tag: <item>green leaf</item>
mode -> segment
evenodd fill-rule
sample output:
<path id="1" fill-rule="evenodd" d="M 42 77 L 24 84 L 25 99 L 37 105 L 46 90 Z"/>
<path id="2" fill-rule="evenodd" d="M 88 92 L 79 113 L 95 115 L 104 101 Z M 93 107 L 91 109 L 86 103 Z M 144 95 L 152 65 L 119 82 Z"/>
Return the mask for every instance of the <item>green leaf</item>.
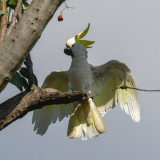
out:
<path id="1" fill-rule="evenodd" d="M 21 67 L 21 69 L 19 71 L 21 75 L 27 79 L 29 78 L 29 76 L 28 69 L 24 67 Z"/>
<path id="2" fill-rule="evenodd" d="M 21 91 L 23 91 L 22 85 L 18 82 L 18 78 L 19 79 L 16 73 L 17 73 L 17 72 L 12 76 L 12 80 L 11 78 L 10 83 L 14 85 Z"/>
<path id="3" fill-rule="evenodd" d="M 29 86 L 25 78 L 21 76 L 20 82 L 23 87 L 25 90 L 29 89 Z"/>
<path id="4" fill-rule="evenodd" d="M 21 69 L 19 71 L 21 75 L 27 79 L 29 79 L 29 73 L 27 68 L 23 67 L 21 67 Z M 35 73 L 33 79 L 34 77 L 34 81 L 35 85 L 39 86 L 38 85 L 38 81 L 35 75 Z"/>
<path id="5" fill-rule="evenodd" d="M 76 41 L 78 39 L 79 39 L 83 38 L 88 32 L 90 27 L 90 23 L 88 23 L 88 27 L 82 32 L 75 36 Z"/>
<path id="6" fill-rule="evenodd" d="M 26 0 L 23 0 L 22 3 L 26 9 L 27 9 L 29 5 Z"/>
<path id="7" fill-rule="evenodd" d="M 3 2 L 7 2 L 9 0 L 0 0 Z"/>
<path id="8" fill-rule="evenodd" d="M 10 84 L 11 83 L 17 87 L 20 91 L 23 91 L 23 87 L 26 91 L 29 87 L 29 86 L 25 78 L 21 76 L 17 71 L 15 74 L 14 72 L 12 79 L 10 80 Z"/>
<path id="9" fill-rule="evenodd" d="M 16 5 L 9 5 L 7 2 L 7 7 L 10 8 L 14 10 L 16 7 Z"/>
<path id="10" fill-rule="evenodd" d="M 5 15 L 7 13 L 4 11 L 0 10 L 0 15 Z"/>
<path id="11" fill-rule="evenodd" d="M 10 25 L 10 18 L 11 12 L 11 8 L 9 8 L 8 17 L 8 25 Z"/>
<path id="12" fill-rule="evenodd" d="M 9 0 L 9 3 L 7 4 L 11 5 L 16 6 L 17 2 L 17 0 Z"/>

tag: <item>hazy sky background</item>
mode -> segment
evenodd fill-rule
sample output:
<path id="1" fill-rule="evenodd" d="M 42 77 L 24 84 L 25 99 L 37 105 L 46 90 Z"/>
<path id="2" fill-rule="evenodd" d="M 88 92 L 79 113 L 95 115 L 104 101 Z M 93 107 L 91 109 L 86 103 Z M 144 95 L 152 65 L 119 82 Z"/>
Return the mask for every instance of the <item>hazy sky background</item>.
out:
<path id="1" fill-rule="evenodd" d="M 147 89 L 160 89 L 160 38 L 160 0 L 68 0 L 67 4 L 76 8 L 63 11 L 64 22 L 57 22 L 57 16 L 64 7 L 63 4 L 59 9 L 44 31 L 41 38 L 33 49 L 31 54 L 34 64 L 34 70 L 39 80 L 39 85 L 41 85 L 46 76 L 53 70 L 68 70 L 72 59 L 68 56 L 64 55 L 63 50 L 68 39 L 85 29 L 88 23 L 91 22 L 91 27 L 86 39 L 92 40 L 96 41 L 92 49 L 88 49 L 88 61 L 94 65 L 99 65 L 105 63 L 110 60 L 116 59 L 128 65 L 132 72 L 137 87 Z M 60 160 L 67 159 L 74 160 L 90 159 L 127 160 L 143 160 L 158 159 L 160 156 L 160 93 L 151 93 L 139 92 L 141 111 L 141 122 L 137 124 L 118 107 L 110 111 L 104 118 L 107 124 L 108 131 L 96 138 L 85 141 L 68 139 L 67 134 L 68 118 L 62 121 L 50 126 L 48 132 L 43 136 L 36 135 L 33 131 L 33 126 L 31 123 L 32 117 L 32 113 L 27 114 L 24 118 L 15 122 L 5 129 L 0 132 L 0 159 L 5 160 L 13 159 L 18 160 Z M 6 89 L 1 93 L 0 100 L 1 102 L 5 100 L 19 92 L 14 86 L 8 85 Z"/>

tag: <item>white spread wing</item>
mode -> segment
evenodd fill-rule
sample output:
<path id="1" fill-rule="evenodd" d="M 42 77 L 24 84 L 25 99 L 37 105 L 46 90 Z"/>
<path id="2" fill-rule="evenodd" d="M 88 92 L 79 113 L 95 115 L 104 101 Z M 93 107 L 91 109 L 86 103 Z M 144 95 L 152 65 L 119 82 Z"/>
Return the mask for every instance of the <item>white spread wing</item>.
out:
<path id="1" fill-rule="evenodd" d="M 127 114 L 131 115 L 132 119 L 136 122 L 140 122 L 140 107 L 139 103 L 138 94 L 136 90 L 132 89 L 115 89 L 125 85 L 129 87 L 136 87 L 133 79 L 129 69 L 126 65 L 115 60 L 113 60 L 103 65 L 96 67 L 91 67 L 93 72 L 93 88 L 92 93 L 94 96 L 94 101 L 98 109 L 102 116 L 104 116 L 107 111 L 112 108 L 119 104 L 123 111 L 124 110 Z"/>
<path id="2" fill-rule="evenodd" d="M 33 114 L 32 123 L 35 123 L 34 130 L 37 130 L 37 134 L 44 135 L 47 130 L 49 126 L 51 123 L 55 123 L 57 120 L 58 119 L 60 121 L 66 116 L 70 115 L 72 113 L 73 109 L 72 110 L 72 105 L 68 105 L 62 104 L 64 105 L 52 105 L 46 106 L 41 109 L 35 110 Z M 42 86 L 42 88 L 54 88 L 62 92 L 67 92 L 68 90 L 68 73 L 63 71 L 54 71 L 47 76 Z"/>

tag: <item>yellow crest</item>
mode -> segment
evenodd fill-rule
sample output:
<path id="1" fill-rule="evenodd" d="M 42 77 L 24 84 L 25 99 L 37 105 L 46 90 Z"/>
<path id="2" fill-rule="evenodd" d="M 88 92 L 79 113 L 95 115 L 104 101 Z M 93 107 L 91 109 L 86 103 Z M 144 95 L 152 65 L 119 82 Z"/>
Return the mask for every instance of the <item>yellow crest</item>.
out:
<path id="1" fill-rule="evenodd" d="M 90 23 L 89 23 L 87 28 L 82 32 L 75 36 L 75 41 L 81 44 L 87 48 L 91 48 L 93 47 L 89 45 L 91 45 L 96 42 L 94 41 L 85 40 L 81 40 L 88 32 L 90 27 Z"/>

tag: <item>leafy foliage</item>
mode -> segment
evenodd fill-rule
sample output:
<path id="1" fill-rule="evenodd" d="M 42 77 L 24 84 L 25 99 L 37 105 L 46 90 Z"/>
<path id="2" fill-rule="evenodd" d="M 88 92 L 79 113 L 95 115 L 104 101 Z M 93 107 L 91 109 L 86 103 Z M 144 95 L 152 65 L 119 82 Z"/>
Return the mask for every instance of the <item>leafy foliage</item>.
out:
<path id="1" fill-rule="evenodd" d="M 17 4 L 18 0 L 0 0 L 1 1 L 6 2 L 7 12 L 7 13 L 1 10 L 0 11 L 0 16 L 4 15 L 5 14 L 9 15 L 8 16 L 8 25 L 10 22 L 10 15 L 12 12 L 11 11 L 15 9 Z M 27 1 L 29 0 L 22 0 L 22 13 L 24 13 L 26 8 L 30 5 L 29 4 Z"/>
<path id="2" fill-rule="evenodd" d="M 29 81 L 30 76 L 29 73 L 28 68 L 22 67 L 21 66 L 20 70 L 13 74 L 12 79 L 11 78 L 10 83 L 14 85 L 21 91 L 25 90 L 29 90 L 30 89 L 29 86 L 30 88 Z M 34 76 L 34 81 L 35 85 L 39 86 L 38 85 L 38 81 L 35 75 Z"/>
<path id="3" fill-rule="evenodd" d="M 10 79 L 10 83 L 11 83 L 17 87 L 20 91 L 23 91 L 23 87 L 25 90 L 29 89 L 29 86 L 26 80 L 23 76 L 19 75 L 21 74 L 17 72 L 15 73 L 14 74 L 11 80 Z"/>
<path id="4" fill-rule="evenodd" d="M 29 73 L 28 68 L 22 67 L 21 67 L 20 71 L 19 71 L 21 75 L 27 79 L 29 79 Z M 38 81 L 35 75 L 33 75 L 35 85 L 39 86 L 38 85 Z"/>

